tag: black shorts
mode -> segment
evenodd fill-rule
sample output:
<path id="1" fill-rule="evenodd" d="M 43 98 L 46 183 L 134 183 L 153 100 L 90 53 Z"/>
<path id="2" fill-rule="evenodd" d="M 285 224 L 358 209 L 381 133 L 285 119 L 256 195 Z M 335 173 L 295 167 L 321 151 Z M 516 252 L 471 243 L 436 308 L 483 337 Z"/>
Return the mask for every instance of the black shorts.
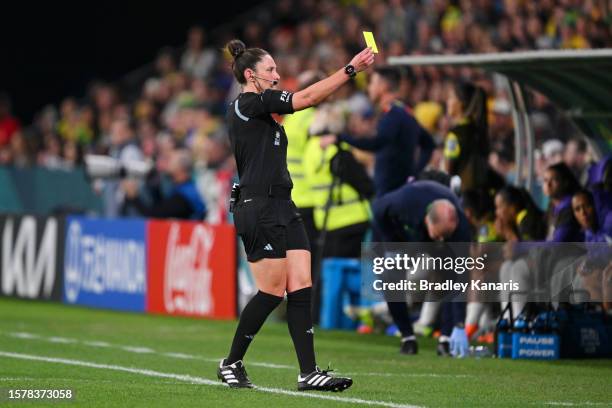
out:
<path id="1" fill-rule="evenodd" d="M 238 202 L 234 211 L 234 221 L 237 231 L 244 243 L 248 261 L 253 262 L 265 258 L 285 258 L 287 250 L 303 249 L 310 250 L 310 246 L 301 216 L 292 200 L 273 198 L 256 197 L 250 198 L 246 197 Z"/>

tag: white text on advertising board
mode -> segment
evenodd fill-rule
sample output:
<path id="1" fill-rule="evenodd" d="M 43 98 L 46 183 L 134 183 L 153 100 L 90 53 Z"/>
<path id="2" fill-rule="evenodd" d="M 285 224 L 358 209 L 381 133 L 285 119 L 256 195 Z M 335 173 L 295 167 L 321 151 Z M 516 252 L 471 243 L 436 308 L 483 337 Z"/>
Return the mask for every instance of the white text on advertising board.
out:
<path id="1" fill-rule="evenodd" d="M 96 294 L 102 294 L 106 292 L 116 292 L 128 294 L 145 294 L 146 280 L 145 248 L 144 244 L 132 239 L 120 239 L 103 236 L 99 234 L 95 235 L 83 234 L 81 224 L 77 222 L 71 222 L 68 231 L 66 242 L 66 260 L 65 279 L 66 297 L 69 302 L 76 302 L 81 290 Z"/>
<path id="2" fill-rule="evenodd" d="M 42 294 L 46 298 L 51 297 L 56 276 L 56 254 L 58 235 L 58 223 L 56 219 L 52 218 L 47 219 L 37 252 L 36 244 L 37 240 L 37 221 L 35 217 L 27 216 L 22 218 L 17 234 L 14 239 L 14 221 L 11 217 L 6 220 L 2 236 L 2 292 L 6 295 L 15 294 L 20 297 L 34 298 Z"/>

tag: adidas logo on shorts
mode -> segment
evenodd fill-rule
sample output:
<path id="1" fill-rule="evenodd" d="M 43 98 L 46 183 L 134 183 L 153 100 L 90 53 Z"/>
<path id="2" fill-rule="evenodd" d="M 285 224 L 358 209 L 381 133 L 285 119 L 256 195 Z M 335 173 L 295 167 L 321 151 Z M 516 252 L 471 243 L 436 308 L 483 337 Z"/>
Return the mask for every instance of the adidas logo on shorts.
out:
<path id="1" fill-rule="evenodd" d="M 269 251 L 273 251 L 273 246 L 272 248 L 271 243 L 270 245 L 269 243 L 265 245 L 264 250 Z"/>

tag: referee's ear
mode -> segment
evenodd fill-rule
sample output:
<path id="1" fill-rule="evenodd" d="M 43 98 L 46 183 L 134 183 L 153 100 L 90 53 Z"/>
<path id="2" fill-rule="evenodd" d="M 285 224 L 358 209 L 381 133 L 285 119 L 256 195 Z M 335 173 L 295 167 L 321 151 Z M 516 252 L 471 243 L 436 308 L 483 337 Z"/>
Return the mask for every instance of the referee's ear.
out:
<path id="1" fill-rule="evenodd" d="M 252 69 L 250 68 L 246 68 L 244 72 L 244 76 L 247 82 L 254 82 L 254 73 Z"/>

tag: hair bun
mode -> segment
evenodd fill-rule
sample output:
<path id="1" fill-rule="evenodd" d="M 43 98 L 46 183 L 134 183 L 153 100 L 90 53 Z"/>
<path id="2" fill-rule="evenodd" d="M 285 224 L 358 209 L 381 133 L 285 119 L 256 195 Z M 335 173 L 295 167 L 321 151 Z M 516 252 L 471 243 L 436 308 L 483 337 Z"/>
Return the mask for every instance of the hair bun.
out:
<path id="1" fill-rule="evenodd" d="M 229 41 L 226 47 L 229 52 L 235 60 L 242 54 L 245 52 L 246 48 L 245 44 L 240 40 L 236 39 L 232 39 L 234 40 Z"/>

